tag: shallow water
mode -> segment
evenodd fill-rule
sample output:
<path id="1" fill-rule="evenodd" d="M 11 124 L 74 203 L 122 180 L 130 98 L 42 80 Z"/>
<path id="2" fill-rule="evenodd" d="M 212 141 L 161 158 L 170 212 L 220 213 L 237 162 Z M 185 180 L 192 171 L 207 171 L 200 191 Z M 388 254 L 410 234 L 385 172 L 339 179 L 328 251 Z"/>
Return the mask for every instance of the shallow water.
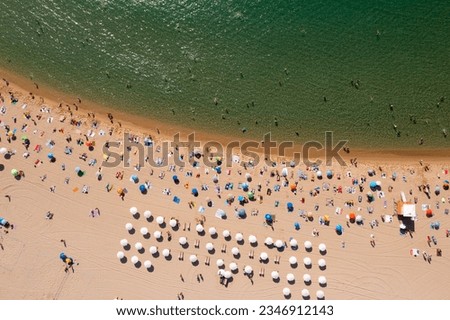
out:
<path id="1" fill-rule="evenodd" d="M 270 131 L 276 139 L 291 139 L 299 143 L 314 139 L 323 141 L 324 131 L 333 131 L 336 139 L 348 139 L 351 146 L 373 148 L 417 148 L 419 138 L 424 138 L 424 147 L 450 147 L 449 138 L 444 138 L 443 129 L 450 130 L 450 77 L 449 56 L 450 20 L 448 16 L 450 5 L 444 1 L 367 1 L 363 3 L 352 1 L 253 1 L 231 0 L 227 1 L 73 0 L 60 1 L 54 0 L 3 0 L 0 4 L 0 65 L 4 67 L 69 93 L 144 116 L 225 134 L 245 135 L 251 138 L 261 138 L 263 133 Z"/>

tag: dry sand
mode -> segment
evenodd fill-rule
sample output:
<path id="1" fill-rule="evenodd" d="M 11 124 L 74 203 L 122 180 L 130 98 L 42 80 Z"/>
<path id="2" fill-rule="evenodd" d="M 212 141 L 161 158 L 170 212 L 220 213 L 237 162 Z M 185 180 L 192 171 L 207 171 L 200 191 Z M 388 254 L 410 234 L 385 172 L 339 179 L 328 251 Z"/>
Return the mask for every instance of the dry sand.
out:
<path id="1" fill-rule="evenodd" d="M 273 170 L 282 171 L 282 163 L 259 175 L 265 164 L 247 170 L 235 164 L 228 176 L 226 168 L 218 177 L 222 198 L 218 199 L 213 181 L 214 171 L 210 168 L 207 175 L 203 165 L 198 169 L 189 167 L 171 172 L 166 168 L 150 168 L 148 164 L 136 172 L 133 167 L 137 159 L 133 156 L 130 168 L 102 168 L 102 180 L 98 181 L 96 175 L 103 159 L 101 144 L 107 141 L 121 140 L 123 131 L 144 132 L 152 135 L 157 145 L 166 137 L 156 133 L 155 127 L 144 128 L 124 119 L 120 128 L 116 114 L 113 126 L 104 115 L 97 112 L 98 128 L 91 128 L 93 119 L 87 115 L 88 106 L 68 97 L 52 100 L 38 96 L 36 89 L 34 100 L 28 91 L 10 83 L 1 82 L 1 90 L 6 110 L 0 117 L 2 127 L 0 147 L 6 147 L 15 154 L 8 159 L 1 157 L 1 174 L 0 216 L 6 218 L 15 228 L 0 229 L 0 251 L 0 299 L 176 299 L 181 291 L 185 299 L 284 299 L 282 291 L 287 286 L 291 291 L 291 299 L 302 299 L 301 289 L 308 289 L 312 299 L 316 299 L 316 290 L 323 290 L 326 299 L 450 299 L 450 291 L 445 281 L 450 265 L 450 238 L 446 237 L 446 230 L 450 228 L 450 217 L 443 212 L 449 208 L 450 192 L 443 189 L 443 181 L 449 178 L 448 149 L 417 156 L 410 153 L 385 155 L 353 150 L 346 158 L 358 158 L 358 166 L 319 167 L 323 173 L 330 168 L 334 173 L 333 179 L 311 180 L 316 174 L 302 165 L 289 171 L 289 184 L 299 181 L 296 195 L 269 173 Z M 391 223 L 383 223 L 380 216 L 394 213 L 394 200 L 399 201 L 402 190 L 410 201 L 417 197 L 415 232 L 400 236 L 399 221 L 395 215 Z M 245 181 L 245 172 L 252 174 L 251 190 L 261 183 L 263 201 L 251 201 L 244 205 L 248 217 L 239 220 L 234 213 L 235 207 L 240 208 L 237 200 L 230 206 L 224 202 L 229 192 L 236 197 L 247 194 L 238 188 L 238 184 Z M 217 259 L 224 259 L 226 271 L 232 261 L 240 267 L 226 287 L 219 283 Z M 366 195 L 371 180 L 379 180 L 385 196 L 369 204 Z M 95 151 L 76 143 L 77 138 L 84 140 L 89 129 L 94 131 Z M 356 191 L 353 195 L 346 191 L 353 178 L 367 177 L 362 193 L 355 184 Z M 286 242 L 288 246 L 281 251 L 263 244 L 267 236 Z M 66 272 L 64 263 L 58 258 L 61 251 L 74 258 L 76 264 Z M 348 223 L 346 216 L 352 212 L 364 217 L 364 224 Z M 16 130 L 17 139 L 8 144 L 5 124 Z M 277 217 L 272 229 L 264 223 L 264 214 L 270 212 Z M 31 142 L 28 159 L 22 156 L 26 151 L 20 139 L 24 134 Z M 420 184 L 430 184 L 431 199 L 417 189 Z M 146 195 L 140 193 L 138 186 L 147 180 L 152 184 Z M 196 223 L 204 218 L 205 235 L 197 234 Z M 429 204 L 433 210 L 433 217 L 427 218 L 421 204 Z M 299 210 L 313 213 L 313 221 L 307 221 L 299 215 Z M 25 176 L 18 180 L 11 175 L 11 169 L 23 170 Z M 179 220 L 179 230 L 174 230 L 168 224 L 171 216 Z M 215 211 L 220 208 L 227 213 L 227 220 L 215 218 Z M 319 224 L 319 216 L 329 215 L 331 221 L 329 226 Z M 273 191 L 274 185 L 281 184 L 281 190 L 268 196 L 266 182 Z M 244 268 L 247 264 L 253 268 L 253 277 L 244 276 Z M 244 235 L 244 244 L 238 244 L 234 238 L 238 231 Z M 188 239 L 188 247 L 184 248 L 177 242 L 182 235 Z M 266 264 L 259 261 L 260 252 L 267 252 L 269 259 Z M 172 128 L 158 124 L 160 131 L 170 136 Z M 123 202 L 116 192 L 117 188 L 127 188 Z M 215 253 L 209 253 L 204 247 L 209 241 L 215 246 Z M 150 238 L 144 238 L 139 231 L 143 227 L 149 228 Z M 300 168 L 307 176 L 308 180 L 299 180 L 296 173 Z M 218 238 L 212 238 L 208 232 L 211 226 L 218 230 Z M 345 227 L 342 236 L 334 232 L 337 223 Z M 134 245 L 137 241 L 142 243 L 145 252 L 139 254 Z M 302 262 L 305 257 L 311 257 L 312 266 L 309 270 Z M 319 196 L 312 197 L 309 192 L 317 186 L 321 188 Z M 133 223 L 135 231 L 132 235 L 124 228 L 127 223 Z M 163 241 L 157 241 L 153 235 L 156 230 L 162 231 Z M 326 259 L 326 268 L 322 271 L 317 264 L 320 258 Z M 251 246 L 248 239 L 251 234 L 259 240 L 256 246 Z M 318 277 L 324 275 L 328 284 L 323 287 L 318 284 Z M 306 240 L 312 242 L 312 252 L 307 252 L 303 245 Z M 291 256 L 297 257 L 298 265 L 294 268 L 288 263 Z M 158 226 L 156 216 L 165 217 L 166 226 Z M 130 215 L 130 206 L 138 208 L 139 218 Z M 120 239 L 127 239 L 130 244 L 128 251 L 121 246 Z M 298 248 L 293 250 L 289 244 L 291 237 L 298 241 Z M 197 255 L 199 264 L 194 266 L 189 260 L 190 255 Z M 295 276 L 295 283 L 288 283 L 285 278 L 289 272 Z M 79 127 L 70 125 L 71 117 L 84 123 Z M 140 176 L 139 185 L 129 181 L 132 174 Z M 162 257 L 163 248 L 171 251 L 171 260 Z M 276 283 L 271 277 L 272 271 L 279 271 L 280 279 Z M 327 254 L 321 254 L 317 248 L 322 243 L 326 244 Z M 234 257 L 231 251 L 234 246 L 240 249 L 241 257 Z M 157 246 L 159 255 L 153 256 L 149 251 L 150 246 Z M 304 284 L 303 274 L 311 275 L 312 284 Z M 151 210 L 153 218 L 148 221 L 143 215 L 145 210 Z M 125 253 L 126 263 L 116 257 L 118 250 Z M 132 256 L 137 256 L 142 264 L 136 267 L 131 261 Z M 231 240 L 225 240 L 222 234 L 225 229 L 231 232 Z M 20 100 L 11 105 L 9 90 Z M 440 221 L 440 230 L 431 229 L 430 223 Z M 288 214 L 286 202 L 294 203 L 294 211 Z M 223 189 L 226 182 L 234 183 L 233 191 Z M 437 245 L 427 243 L 427 236 L 436 237 Z M 76 166 L 87 173 L 79 178 L 75 171 Z M 151 260 L 152 267 L 149 271 L 143 266 L 145 260 Z M 99 207 L 100 216 L 92 217 L 90 211 Z M 420 249 L 420 255 L 415 257 L 410 254 L 412 248 Z M 72 156 L 64 153 L 65 145 L 73 148 Z M 433 255 L 430 262 L 424 261 L 423 252 Z M 46 156 L 51 151 L 57 160 L 52 163 Z M 123 181 L 116 178 L 116 172 L 124 170 Z M 206 207 L 207 196 L 215 203 L 212 208 Z M 436 184 L 442 188 L 439 196 L 433 194 Z M 196 198 L 190 193 L 194 186 L 200 191 Z M 176 173 L 181 183 L 176 185 L 171 178 Z M 87 162 L 78 158 L 81 153 L 87 153 Z M 367 171 L 375 168 L 376 175 L 370 178 Z M 334 192 L 333 186 L 342 186 L 342 193 Z M 174 195 L 182 199 L 179 205 L 172 201 Z M 355 206 L 351 208 L 345 206 L 345 201 L 353 201 Z M 331 185 L 328 191 L 322 190 L 323 182 Z M 87 195 L 81 192 L 84 185 L 90 187 Z M 371 220 L 378 220 L 378 227 L 370 227 Z M 33 151 L 37 144 L 42 145 L 42 152 Z M 56 142 L 52 149 L 46 145 L 49 140 Z M 26 119 L 22 114 L 28 110 L 32 118 Z M 333 199 L 335 206 L 327 206 L 327 199 Z M 54 214 L 53 219 L 45 219 L 48 211 Z M 97 164 L 88 166 L 90 159 L 97 159 Z M 207 184 L 210 190 L 202 191 L 201 184 Z M 171 195 L 162 194 L 165 188 L 170 188 Z M 114 186 L 110 192 L 105 191 L 108 183 Z M 335 214 L 336 207 L 342 207 L 342 214 Z M 300 230 L 295 230 L 294 221 L 301 224 Z M 393 172 L 397 173 L 396 182 L 390 178 Z M 442 256 L 437 256 L 436 248 L 442 249 Z M 111 126 L 115 129 L 112 137 L 108 133 Z M 21 132 L 22 124 L 27 124 L 26 132 Z M 206 208 L 202 215 L 199 211 L 200 205 Z M 373 214 L 368 213 L 367 206 L 373 207 Z M 69 133 L 73 142 L 64 140 Z M 195 202 L 195 207 L 189 208 L 189 201 Z M 313 238 L 313 228 L 320 233 Z M 387 174 L 383 179 L 379 167 Z M 186 176 L 187 171 L 192 171 L 193 177 Z M 165 173 L 163 180 L 158 177 L 161 172 Z M 206 258 L 210 258 L 210 265 L 205 265 Z M 36 159 L 43 162 L 35 167 Z M 184 254 L 184 260 L 179 260 L 180 253 Z M 375 246 L 370 244 L 372 234 Z M 167 231 L 172 234 L 169 242 Z M 98 135 L 104 129 L 105 136 Z M 259 215 L 251 214 L 256 209 Z"/>

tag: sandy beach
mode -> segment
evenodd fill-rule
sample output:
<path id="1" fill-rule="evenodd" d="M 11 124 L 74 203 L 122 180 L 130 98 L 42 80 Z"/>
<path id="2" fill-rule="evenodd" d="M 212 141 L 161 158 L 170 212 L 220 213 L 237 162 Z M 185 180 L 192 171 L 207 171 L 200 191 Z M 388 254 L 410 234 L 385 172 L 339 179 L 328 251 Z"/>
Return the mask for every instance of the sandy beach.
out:
<path id="1" fill-rule="evenodd" d="M 0 299 L 181 299 L 192 300 L 215 299 L 313 299 L 323 296 L 327 299 L 450 299 L 448 285 L 444 280 L 450 264 L 449 172 L 448 150 L 395 151 L 353 150 L 344 155 L 347 165 L 290 166 L 290 160 L 277 158 L 272 167 L 260 162 L 254 166 L 238 152 L 230 169 L 223 165 L 205 166 L 202 157 L 185 153 L 184 159 L 197 160 L 198 166 L 137 166 L 138 156 L 132 147 L 129 166 L 110 167 L 112 148 L 104 154 L 104 143 L 123 142 L 125 132 L 130 133 L 135 141 L 152 143 L 155 150 L 176 133 L 187 134 L 182 129 L 138 119 L 101 108 L 91 109 L 86 101 L 52 92 L 26 81 L 20 82 L 3 75 L 0 88 L 3 101 L 0 105 L 1 171 L 0 217 L 5 219 L 0 232 L 0 273 L 2 277 Z M 197 138 L 204 142 L 210 139 L 222 142 L 228 139 L 199 131 Z M 154 157 L 173 161 L 173 154 L 160 150 Z M 401 216 L 402 206 L 417 213 L 414 217 Z M 73 260 L 68 266 L 60 257 L 61 252 Z M 107 112 L 113 113 L 109 120 Z"/>

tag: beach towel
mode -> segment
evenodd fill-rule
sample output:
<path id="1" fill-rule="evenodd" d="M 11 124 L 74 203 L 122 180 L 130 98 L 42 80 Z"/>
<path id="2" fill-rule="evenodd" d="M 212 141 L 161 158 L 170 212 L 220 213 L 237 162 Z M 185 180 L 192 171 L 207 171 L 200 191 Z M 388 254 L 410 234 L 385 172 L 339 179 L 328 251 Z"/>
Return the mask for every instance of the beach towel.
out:
<path id="1" fill-rule="evenodd" d="M 410 250 L 410 255 L 414 255 L 412 256 L 417 257 L 420 253 L 419 249 L 413 248 L 411 249 Z"/>

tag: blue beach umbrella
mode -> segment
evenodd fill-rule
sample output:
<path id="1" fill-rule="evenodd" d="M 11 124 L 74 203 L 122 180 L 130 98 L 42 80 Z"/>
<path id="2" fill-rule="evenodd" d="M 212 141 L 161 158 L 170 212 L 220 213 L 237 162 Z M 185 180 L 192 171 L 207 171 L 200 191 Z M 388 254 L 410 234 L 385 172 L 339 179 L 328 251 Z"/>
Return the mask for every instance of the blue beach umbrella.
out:
<path id="1" fill-rule="evenodd" d="M 136 175 L 132 175 L 130 178 L 130 180 L 134 182 L 134 183 L 138 183 L 139 181 L 138 176 Z"/>
<path id="2" fill-rule="evenodd" d="M 198 190 L 195 188 L 193 188 L 192 191 L 192 196 L 193 194 L 196 198 L 198 195 Z"/>
<path id="3" fill-rule="evenodd" d="M 220 166 L 216 166 L 215 169 L 215 171 L 219 174 L 221 174 L 221 167 Z"/>
<path id="4" fill-rule="evenodd" d="M 376 189 L 377 188 L 377 184 L 376 181 L 371 181 L 369 185 L 370 188 L 372 189 Z"/>
<path id="5" fill-rule="evenodd" d="M 240 195 L 239 197 L 238 195 L 238 201 L 240 202 L 244 202 L 245 199 L 244 196 Z"/>
<path id="6" fill-rule="evenodd" d="M 267 223 L 272 223 L 273 221 L 272 215 L 270 213 L 266 213 L 268 214 L 265 214 L 265 219 Z"/>
<path id="7" fill-rule="evenodd" d="M 65 261 L 67 258 L 67 257 L 64 252 L 61 252 L 59 256 L 62 261 L 65 262 Z"/>
<path id="8" fill-rule="evenodd" d="M 53 153 L 48 153 L 48 155 L 47 155 L 49 159 L 53 159 L 54 157 Z"/>
<path id="9" fill-rule="evenodd" d="M 333 172 L 331 170 L 327 170 L 326 174 L 328 179 L 329 177 L 331 179 L 333 175 Z"/>
<path id="10" fill-rule="evenodd" d="M 146 193 L 147 191 L 147 189 L 145 185 L 143 184 L 142 183 L 139 187 L 139 189 L 141 192 L 142 193 Z"/>
<path id="11" fill-rule="evenodd" d="M 295 230 L 299 230 L 300 228 L 301 227 L 299 222 L 295 222 L 294 225 Z"/>
<path id="12" fill-rule="evenodd" d="M 293 204 L 290 202 L 287 203 L 287 208 L 288 212 L 292 212 L 294 209 Z"/>
<path id="13" fill-rule="evenodd" d="M 244 218 L 246 217 L 246 213 L 245 209 L 241 208 L 237 211 L 239 212 L 237 213 L 239 218 Z"/>
<path id="14" fill-rule="evenodd" d="M 247 183 L 242 183 L 242 187 L 243 191 L 247 192 L 249 187 Z"/>
<path id="15" fill-rule="evenodd" d="M 175 184 L 179 184 L 180 182 L 177 176 L 178 175 L 174 175 L 172 178 Z"/>
<path id="16" fill-rule="evenodd" d="M 342 225 L 338 224 L 335 229 L 337 234 L 340 235 L 343 233 L 343 229 Z"/>

